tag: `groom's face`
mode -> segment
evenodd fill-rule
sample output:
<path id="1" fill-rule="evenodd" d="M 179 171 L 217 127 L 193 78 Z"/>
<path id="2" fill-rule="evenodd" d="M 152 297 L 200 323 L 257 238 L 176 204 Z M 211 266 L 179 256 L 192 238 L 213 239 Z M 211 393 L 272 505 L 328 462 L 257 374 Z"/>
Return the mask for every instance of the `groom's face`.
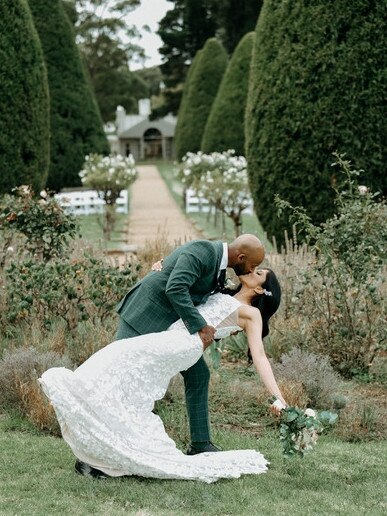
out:
<path id="1" fill-rule="evenodd" d="M 245 275 L 250 273 L 255 270 L 255 269 L 259 264 L 255 262 L 249 261 L 246 257 L 243 261 L 239 262 L 234 266 L 234 270 L 237 276 Z"/>
<path id="2" fill-rule="evenodd" d="M 262 262 L 264 258 L 264 252 L 263 247 L 262 249 L 258 249 L 254 252 L 251 253 L 251 257 L 249 254 L 240 254 L 237 258 L 237 262 L 233 268 L 237 276 L 249 274 L 255 270 Z"/>

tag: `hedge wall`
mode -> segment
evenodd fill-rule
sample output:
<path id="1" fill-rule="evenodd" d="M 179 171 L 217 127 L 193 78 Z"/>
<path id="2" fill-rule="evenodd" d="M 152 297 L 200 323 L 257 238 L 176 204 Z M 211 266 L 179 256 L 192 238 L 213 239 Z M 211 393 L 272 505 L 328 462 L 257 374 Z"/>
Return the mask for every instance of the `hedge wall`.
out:
<path id="1" fill-rule="evenodd" d="M 258 215 L 268 233 L 281 236 L 287 221 L 277 219 L 273 198 L 275 193 L 297 205 L 305 206 L 315 222 L 324 221 L 332 212 L 332 185 L 336 185 L 335 169 L 330 166 L 333 160 L 332 152 L 346 153 L 356 167 L 366 170 L 360 180 L 376 189 L 386 191 L 386 176 L 383 168 L 386 161 L 386 113 L 384 101 L 386 97 L 386 70 L 385 61 L 386 37 L 384 20 L 387 16 L 387 3 L 365 0 L 346 1 L 306 0 L 283 1 L 267 0 L 264 4 L 256 29 L 246 119 L 246 148 L 250 181 Z"/>
<path id="2" fill-rule="evenodd" d="M 91 152 L 108 153 L 109 149 L 98 107 L 85 73 L 75 41 L 75 37 L 72 26 L 66 14 L 61 0 L 28 0 L 40 38 L 47 66 L 50 95 L 51 127 L 51 160 L 47 185 L 50 189 L 59 190 L 64 187 L 71 187 L 80 185 L 78 174 L 83 164 L 85 155 Z"/>
<path id="3" fill-rule="evenodd" d="M 248 33 L 241 40 L 234 52 L 224 75 L 207 121 L 201 145 L 201 150 L 206 153 L 231 149 L 235 149 L 237 155 L 244 155 L 245 149 L 244 126 L 244 121 L 247 97 L 249 73 L 254 37 L 255 33 Z"/>
<path id="4" fill-rule="evenodd" d="M 44 185 L 47 177 L 49 160 L 49 106 L 47 76 L 41 47 L 26 0 L 1 0 L 0 5 L 0 193 L 10 192 L 13 187 L 29 183 L 38 193 Z"/>
<path id="5" fill-rule="evenodd" d="M 192 72 L 190 75 L 186 98 L 184 102 L 181 120 L 179 122 L 177 140 L 175 143 L 177 156 L 180 160 L 187 151 L 196 152 L 200 150 L 202 137 L 204 132 L 205 126 L 221 80 L 227 65 L 227 55 L 225 49 L 216 38 L 209 38 L 204 46 Z"/>

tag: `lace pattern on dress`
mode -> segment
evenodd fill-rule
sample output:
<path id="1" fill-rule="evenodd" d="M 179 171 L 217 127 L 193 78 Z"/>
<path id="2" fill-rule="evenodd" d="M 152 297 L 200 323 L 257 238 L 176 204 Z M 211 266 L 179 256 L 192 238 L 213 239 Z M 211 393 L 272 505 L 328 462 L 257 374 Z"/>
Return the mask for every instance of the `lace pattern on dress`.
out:
<path id="1" fill-rule="evenodd" d="M 162 420 L 152 412 L 155 400 L 162 398 L 172 377 L 177 373 L 193 365 L 202 356 L 202 344 L 197 334 L 191 336 L 179 320 L 167 331 L 116 341 L 97 352 L 74 372 L 64 368 L 51 368 L 43 374 L 39 381 L 55 409 L 61 428 L 63 437 L 79 459 L 112 476 L 135 475 L 153 478 L 198 480 L 210 483 L 222 478 L 236 478 L 243 474 L 258 474 L 267 471 L 267 460 L 256 450 L 240 450 L 187 456 L 177 449 L 173 440 L 167 435 Z M 209 323 L 218 326 L 232 313 L 236 312 L 239 304 L 233 297 L 216 294 L 200 309 Z"/>

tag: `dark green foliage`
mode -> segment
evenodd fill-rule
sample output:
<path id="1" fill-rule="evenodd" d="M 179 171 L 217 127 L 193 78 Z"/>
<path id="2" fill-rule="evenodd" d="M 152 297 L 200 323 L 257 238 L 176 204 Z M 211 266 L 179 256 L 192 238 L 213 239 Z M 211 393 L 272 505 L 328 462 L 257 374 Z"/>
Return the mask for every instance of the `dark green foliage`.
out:
<path id="1" fill-rule="evenodd" d="M 63 3 L 74 26 L 79 50 L 86 69 L 90 77 L 91 84 L 101 113 L 102 118 L 105 122 L 114 120 L 117 105 L 123 106 L 128 112 L 137 113 L 138 99 L 150 96 L 147 87 L 137 74 L 130 71 L 129 64 L 135 56 L 143 57 L 143 50 L 133 42 L 138 33 L 137 29 L 130 24 L 130 13 L 140 4 L 140 0 L 101 0 L 68 0 Z"/>
<path id="2" fill-rule="evenodd" d="M 335 184 L 335 169 L 331 169 L 332 151 L 345 152 L 358 167 L 365 169 L 360 181 L 375 189 L 386 190 L 386 178 L 383 168 L 386 158 L 385 104 L 387 80 L 385 62 L 386 37 L 384 20 L 387 16 L 387 3 L 364 0 L 326 2 L 325 0 L 282 2 L 267 0 L 263 8 L 257 26 L 246 118 L 246 148 L 251 186 L 259 217 L 268 233 L 281 237 L 286 221 L 277 219 L 273 200 L 275 192 L 295 205 L 303 205 L 316 223 L 324 220 L 333 212 L 333 192 L 330 186 Z"/>
<path id="3" fill-rule="evenodd" d="M 244 120 L 248 88 L 248 81 L 252 50 L 255 33 L 249 33 L 244 36 L 235 50 L 224 75 L 210 113 L 205 129 L 201 146 L 201 150 L 205 153 L 234 149 L 237 155 L 244 155 L 245 149 L 244 126 Z"/>
<path id="4" fill-rule="evenodd" d="M 63 256 L 68 252 L 70 239 L 75 237 L 78 232 L 77 220 L 71 213 L 67 213 L 54 197 L 48 197 L 46 193 L 42 192 L 44 196 L 39 199 L 33 196 L 32 192 L 24 186 L 16 190 L 17 196 L 4 196 L 0 212 L 0 231 L 10 231 L 25 237 L 24 247 L 33 256 L 44 261 Z"/>
<path id="5" fill-rule="evenodd" d="M 254 30 L 261 8 L 263 0 L 172 0 L 173 8 L 169 10 L 161 21 L 158 33 L 163 41 L 163 45 L 160 50 L 165 59 L 161 67 L 166 88 L 163 92 L 164 104 L 156 111 L 160 114 L 177 113 L 182 93 L 182 84 L 185 80 L 187 69 L 186 62 L 191 62 L 196 53 L 204 44 L 207 39 L 216 35 L 231 55 L 240 40 L 247 32 Z"/>
<path id="6" fill-rule="evenodd" d="M 164 106 L 158 111 L 161 116 L 171 112 L 177 115 L 182 93 L 182 84 L 185 79 L 187 71 L 187 61 L 191 62 L 198 50 L 203 47 L 207 39 L 215 35 L 216 25 L 210 12 L 208 0 L 172 0 L 173 6 L 160 22 L 158 33 L 163 41 L 163 45 L 160 49 L 160 53 L 164 56 L 164 62 L 160 67 L 163 74 L 163 81 L 166 87 L 163 92 Z"/>
<path id="7" fill-rule="evenodd" d="M 227 66 L 227 55 L 223 47 L 219 41 L 214 38 L 210 38 L 206 43 L 196 64 L 187 86 L 187 95 L 183 109 L 182 118 L 179 122 L 177 137 L 175 143 L 177 156 L 180 160 L 186 152 L 196 152 L 200 150 L 202 137 L 209 114 L 225 70 Z"/>
<path id="8" fill-rule="evenodd" d="M 101 120 L 97 105 L 85 74 L 75 42 L 75 36 L 60 0 L 53 0 L 49 3 L 45 0 L 29 0 L 35 23 L 42 45 L 47 67 L 50 92 L 51 122 L 51 161 L 47 185 L 50 189 L 59 190 L 64 187 L 71 187 L 81 184 L 78 175 L 83 163 L 85 155 L 94 152 L 105 153 L 109 152 L 107 140 L 104 134 Z"/>
<path id="9" fill-rule="evenodd" d="M 27 260 L 18 263 L 14 262 L 5 271 L 7 294 L 6 309 L 1 315 L 1 324 L 6 326 L 6 321 L 14 325 L 23 321 L 38 324 L 48 329 L 57 318 L 64 319 L 68 331 L 76 331 L 79 322 L 91 319 L 95 322 L 99 320 L 104 321 L 110 317 L 119 300 L 136 281 L 138 277 L 136 266 L 128 263 L 124 269 L 107 264 L 104 259 L 98 259 L 88 255 L 84 256 L 75 260 L 53 260 L 47 263 Z"/>
<path id="10" fill-rule="evenodd" d="M 30 184 L 37 192 L 44 186 L 47 176 L 49 160 L 49 106 L 47 76 L 41 47 L 38 36 L 33 25 L 31 14 L 25 0 L 1 0 L 0 5 L 0 193 L 10 192 L 12 188 L 21 184 Z"/>
<path id="11" fill-rule="evenodd" d="M 181 145 L 181 141 L 183 133 L 183 129 L 185 122 L 186 111 L 187 105 L 187 101 L 190 89 L 192 76 L 194 75 L 196 67 L 197 67 L 203 50 L 199 50 L 195 56 L 188 70 L 187 75 L 182 94 L 182 98 L 180 104 L 177 118 L 177 122 L 175 130 L 175 147 L 177 153 Z"/>
<path id="12" fill-rule="evenodd" d="M 83 55 L 103 121 L 107 122 L 114 120 L 117 106 L 121 104 L 129 113 L 136 113 L 138 109 L 138 99 L 149 96 L 147 85 L 137 74 L 130 72 L 127 61 L 127 56 L 125 50 L 113 39 L 108 35 L 102 34 L 94 40 L 92 45 L 83 49 Z"/>
<path id="13" fill-rule="evenodd" d="M 211 12 L 218 29 L 217 33 L 226 49 L 229 53 L 233 52 L 244 35 L 249 32 L 254 30 L 263 4 L 263 0 L 210 0 Z"/>

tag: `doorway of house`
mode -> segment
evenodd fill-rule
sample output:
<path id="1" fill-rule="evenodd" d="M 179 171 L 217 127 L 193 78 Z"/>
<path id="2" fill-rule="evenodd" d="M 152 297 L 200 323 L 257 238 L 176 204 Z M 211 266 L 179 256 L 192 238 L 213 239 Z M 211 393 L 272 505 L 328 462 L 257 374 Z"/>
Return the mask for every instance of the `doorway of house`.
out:
<path id="1" fill-rule="evenodd" d="M 144 132 L 144 155 L 145 159 L 156 158 L 163 158 L 162 151 L 162 137 L 161 133 L 158 129 L 154 128 L 150 128 Z"/>

